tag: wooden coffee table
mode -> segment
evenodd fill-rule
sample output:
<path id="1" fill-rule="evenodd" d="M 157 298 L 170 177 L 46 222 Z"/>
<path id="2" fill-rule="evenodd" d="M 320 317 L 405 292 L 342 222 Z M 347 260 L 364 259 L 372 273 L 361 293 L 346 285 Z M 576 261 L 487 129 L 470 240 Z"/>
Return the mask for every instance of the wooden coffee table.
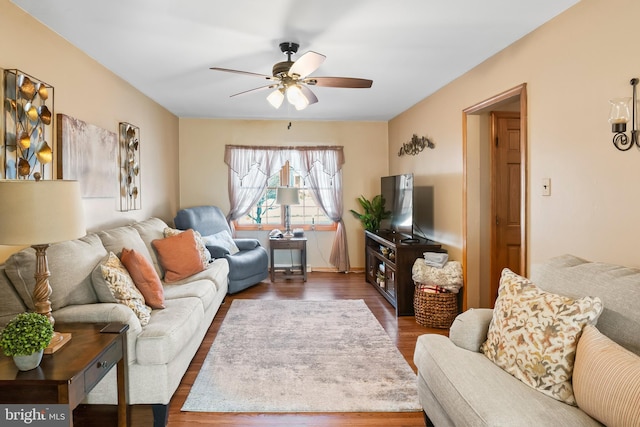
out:
<path id="1" fill-rule="evenodd" d="M 109 329 L 115 332 L 101 332 L 106 324 L 56 324 L 55 331 L 72 333 L 72 340 L 54 354 L 45 354 L 39 367 L 30 371 L 19 371 L 11 358 L 0 354 L 0 403 L 9 404 L 69 404 L 70 425 L 73 425 L 72 411 L 82 402 L 85 397 L 113 366 L 117 364 L 118 412 L 118 426 L 123 427 L 127 425 L 127 406 L 125 394 L 126 368 L 126 331 L 129 325 L 110 324 Z"/>

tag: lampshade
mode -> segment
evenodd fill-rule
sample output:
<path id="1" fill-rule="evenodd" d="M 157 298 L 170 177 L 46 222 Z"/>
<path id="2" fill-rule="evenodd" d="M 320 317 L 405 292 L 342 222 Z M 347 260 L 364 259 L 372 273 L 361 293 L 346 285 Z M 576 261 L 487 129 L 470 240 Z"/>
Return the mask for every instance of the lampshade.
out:
<path id="1" fill-rule="evenodd" d="M 277 190 L 276 203 L 282 206 L 294 205 L 299 204 L 299 197 L 298 199 L 299 192 L 298 188 L 292 187 L 278 187 Z"/>
<path id="2" fill-rule="evenodd" d="M 629 104 L 632 98 L 624 97 L 626 98 L 617 98 L 610 100 L 610 113 L 609 122 L 612 124 L 628 123 L 630 116 Z"/>
<path id="3" fill-rule="evenodd" d="M 304 94 L 301 89 L 298 85 L 291 85 L 286 89 L 286 93 L 288 102 L 295 106 L 296 110 L 301 110 L 305 108 L 309 105 L 309 101 Z"/>
<path id="4" fill-rule="evenodd" d="M 86 234 L 84 215 L 79 183 L 75 181 L 53 180 L 0 180 L 0 244 L 7 245 L 34 245 L 49 244 L 79 238 Z"/>
<path id="5" fill-rule="evenodd" d="M 277 109 L 282 105 L 284 98 L 283 89 L 279 88 L 274 91 L 267 97 L 267 101 L 275 108 Z"/>

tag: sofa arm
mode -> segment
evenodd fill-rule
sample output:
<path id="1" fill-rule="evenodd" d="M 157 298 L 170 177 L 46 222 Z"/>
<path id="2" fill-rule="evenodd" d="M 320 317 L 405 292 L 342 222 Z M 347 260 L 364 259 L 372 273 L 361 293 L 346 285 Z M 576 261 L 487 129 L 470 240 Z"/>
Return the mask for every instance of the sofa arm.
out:
<path id="1" fill-rule="evenodd" d="M 450 329 L 449 337 L 454 344 L 459 347 L 475 352 L 479 352 L 482 344 L 487 338 L 487 334 L 493 314 L 493 309 L 470 309 L 457 316 Z"/>
<path id="2" fill-rule="evenodd" d="M 55 311 L 52 314 L 56 322 L 65 323 L 107 323 L 116 322 L 130 325 L 129 331 L 133 331 L 137 333 L 142 330 L 139 320 L 130 308 L 122 304 L 112 303 L 95 303 L 93 304 L 71 305 Z"/>
<path id="3" fill-rule="evenodd" d="M 113 322 L 118 323 L 128 324 L 129 328 L 126 333 L 127 341 L 127 363 L 131 364 L 136 361 L 136 344 L 137 338 L 142 329 L 139 320 L 131 309 L 123 304 L 113 303 L 91 303 L 93 304 L 71 305 L 55 311 L 52 314 L 57 323 L 109 323 Z"/>
<path id="4" fill-rule="evenodd" d="M 239 250 L 242 251 L 255 249 L 257 247 L 261 246 L 259 241 L 258 239 L 246 238 L 240 238 L 238 239 L 234 239 L 234 241 Z"/>

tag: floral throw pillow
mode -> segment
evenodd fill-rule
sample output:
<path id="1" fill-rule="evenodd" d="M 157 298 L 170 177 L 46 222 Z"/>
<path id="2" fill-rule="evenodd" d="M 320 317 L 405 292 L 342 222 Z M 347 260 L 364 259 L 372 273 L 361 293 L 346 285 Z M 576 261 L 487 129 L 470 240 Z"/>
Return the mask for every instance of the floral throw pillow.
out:
<path id="1" fill-rule="evenodd" d="M 116 255 L 111 252 L 106 260 L 100 266 L 103 278 L 110 292 L 118 303 L 126 305 L 133 311 L 140 321 L 141 326 L 147 325 L 150 319 L 151 312 L 151 308 L 146 305 L 143 296 L 135 286 L 133 281 L 127 270 Z"/>
<path id="2" fill-rule="evenodd" d="M 531 387 L 551 397 L 571 405 L 576 405 L 572 385 L 572 376 L 577 345 L 583 329 L 587 324 L 595 324 L 603 309 L 602 301 L 597 297 L 588 297 L 574 299 L 546 292 L 539 288 L 529 280 L 514 273 L 508 269 L 503 269 L 493 315 L 486 340 L 480 350 L 498 366 Z"/>

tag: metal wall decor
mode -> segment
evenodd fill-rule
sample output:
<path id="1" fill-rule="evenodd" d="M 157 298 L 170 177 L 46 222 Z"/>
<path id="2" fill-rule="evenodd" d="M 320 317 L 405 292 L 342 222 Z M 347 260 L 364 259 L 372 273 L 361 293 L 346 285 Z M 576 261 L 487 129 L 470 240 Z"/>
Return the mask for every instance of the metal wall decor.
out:
<path id="1" fill-rule="evenodd" d="M 426 148 L 434 149 L 435 145 L 429 138 L 425 137 L 419 137 L 415 134 L 413 134 L 411 141 L 403 144 L 398 153 L 398 156 L 409 155 L 416 155 L 423 151 Z"/>
<path id="2" fill-rule="evenodd" d="M 140 167 L 139 163 L 140 157 L 140 131 L 138 127 L 122 121 L 119 125 L 119 146 L 120 150 L 119 167 L 120 210 L 125 211 L 141 209 Z"/>
<path id="3" fill-rule="evenodd" d="M 52 120 L 54 108 L 54 88 L 50 85 L 23 72 L 16 69 L 6 69 L 4 73 L 4 144 L 1 151 L 0 177 L 8 179 L 34 179 L 38 178 L 53 179 L 53 169 L 52 165 L 53 155 L 52 149 L 53 131 Z"/>

